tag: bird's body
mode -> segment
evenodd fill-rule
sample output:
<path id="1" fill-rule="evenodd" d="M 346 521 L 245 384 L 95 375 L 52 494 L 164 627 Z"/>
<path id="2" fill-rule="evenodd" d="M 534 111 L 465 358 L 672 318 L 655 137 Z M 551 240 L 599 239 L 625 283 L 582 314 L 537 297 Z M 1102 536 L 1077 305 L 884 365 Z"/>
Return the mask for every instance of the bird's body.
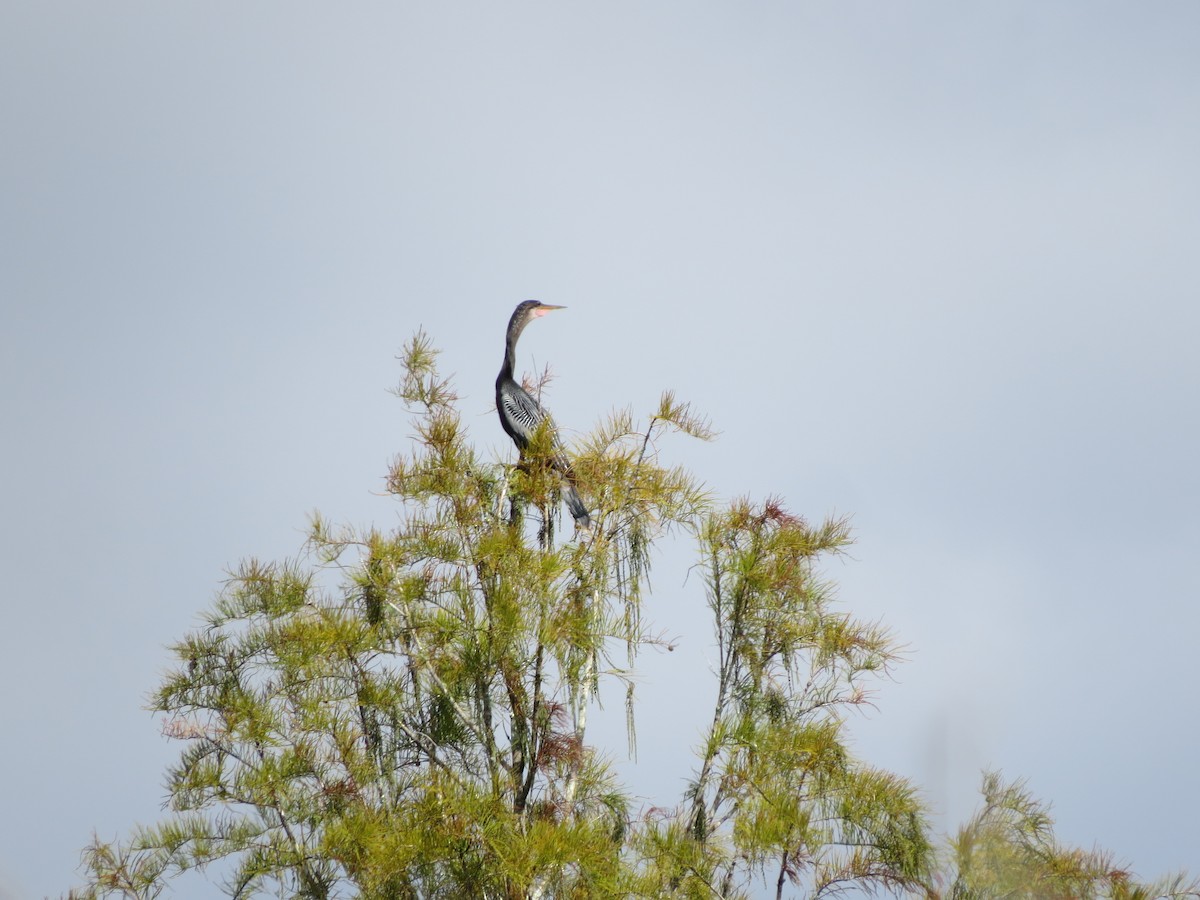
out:
<path id="1" fill-rule="evenodd" d="M 526 325 L 535 318 L 560 307 L 529 300 L 518 305 L 510 320 L 507 331 L 504 361 L 496 380 L 496 406 L 503 429 L 512 439 L 523 457 L 541 423 L 549 418 L 548 414 L 541 406 L 514 378 L 516 344 Z M 565 482 L 564 498 L 577 524 L 586 528 L 590 526 L 590 517 L 575 487 L 575 476 L 568 460 L 559 447 L 555 436 L 555 451 L 549 461 L 553 468 L 561 474 Z"/>

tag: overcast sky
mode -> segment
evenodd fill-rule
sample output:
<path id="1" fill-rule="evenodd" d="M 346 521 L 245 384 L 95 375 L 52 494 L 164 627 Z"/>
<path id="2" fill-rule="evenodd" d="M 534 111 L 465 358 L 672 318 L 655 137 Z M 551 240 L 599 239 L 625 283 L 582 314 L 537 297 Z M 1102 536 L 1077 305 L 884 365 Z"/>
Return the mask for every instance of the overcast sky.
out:
<path id="1" fill-rule="evenodd" d="M 859 544 L 828 571 L 847 610 L 889 623 L 911 657 L 854 728 L 856 752 L 919 783 L 947 832 L 972 812 L 981 769 L 997 766 L 1052 803 L 1064 841 L 1109 847 L 1144 877 L 1200 864 L 1197 676 L 1200 329 L 1200 6 L 1192 2 L 820 3 L 101 3 L 9 1 L 0 6 L 0 369 L 3 373 L 0 544 L 6 576 L 0 658 L 0 899 L 54 896 L 78 882 L 78 852 L 95 830 L 110 839 L 161 816 L 164 768 L 178 753 L 142 706 L 171 661 L 166 646 L 193 627 L 238 559 L 295 556 L 312 509 L 335 521 L 388 527 L 398 509 L 380 494 L 387 465 L 411 432 L 393 387 L 400 345 L 421 325 L 444 350 L 475 442 L 507 459 L 511 450 L 490 409 L 504 326 L 515 303 L 530 297 L 570 307 L 527 331 L 520 364 L 554 366 L 553 411 L 568 431 L 584 431 L 616 406 L 648 411 L 664 387 L 695 403 L 723 434 L 713 445 L 668 441 L 663 462 L 688 464 L 722 496 L 778 494 L 807 518 L 852 514 Z M 646 659 L 640 762 L 628 772 L 643 797 L 668 805 L 684 787 L 678 757 L 698 740 L 712 636 L 684 545 L 662 553 L 647 616 L 682 641 L 679 653 Z"/>

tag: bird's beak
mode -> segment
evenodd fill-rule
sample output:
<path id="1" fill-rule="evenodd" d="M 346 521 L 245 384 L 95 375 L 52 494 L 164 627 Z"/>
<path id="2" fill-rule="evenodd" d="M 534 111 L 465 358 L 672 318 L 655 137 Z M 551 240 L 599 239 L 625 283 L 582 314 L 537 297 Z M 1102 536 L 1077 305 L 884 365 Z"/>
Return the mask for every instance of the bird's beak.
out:
<path id="1" fill-rule="evenodd" d="M 567 308 L 565 306 L 546 304 L 538 304 L 540 305 L 534 308 L 534 315 L 539 317 L 551 311 Z"/>

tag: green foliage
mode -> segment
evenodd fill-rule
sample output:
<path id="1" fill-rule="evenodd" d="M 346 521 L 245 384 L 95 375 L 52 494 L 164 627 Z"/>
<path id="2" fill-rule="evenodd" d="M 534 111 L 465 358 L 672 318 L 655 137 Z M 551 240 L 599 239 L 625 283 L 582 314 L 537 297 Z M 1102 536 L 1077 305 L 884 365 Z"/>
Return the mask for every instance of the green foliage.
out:
<path id="1" fill-rule="evenodd" d="M 277 563 L 246 562 L 232 572 L 203 627 L 173 647 L 177 664 L 151 699 L 168 736 L 183 743 L 178 762 L 167 772 L 170 818 L 112 845 L 96 839 L 84 853 L 89 882 L 77 897 L 157 898 L 182 872 L 209 870 L 235 898 L 267 893 L 309 898 L 748 897 L 762 892 L 819 897 L 852 891 L 933 897 L 948 882 L 954 898 L 1059 896 L 1141 898 L 1184 895 L 1136 884 L 1097 855 L 1067 853 L 1053 843 L 1044 811 L 1017 789 L 986 782 L 987 806 L 955 842 L 954 879 L 938 875 L 921 802 L 905 780 L 858 762 L 846 747 L 845 716 L 869 702 L 868 685 L 897 662 L 896 648 L 886 630 L 837 610 L 819 564 L 850 542 L 845 520 L 807 524 L 776 501 L 716 503 L 686 470 L 660 463 L 660 442 L 670 432 L 707 440 L 713 433 L 704 419 L 667 392 L 643 427 L 621 410 L 580 441 L 572 463 L 593 524 L 562 541 L 561 477 L 547 462 L 560 449 L 544 429 L 520 465 L 508 467 L 477 456 L 428 337 L 418 333 L 405 349 L 400 396 L 413 415 L 413 447 L 392 463 L 386 484 L 400 511 L 395 530 L 340 528 L 314 516 L 304 559 Z M 691 768 L 691 784 L 676 805 L 639 810 L 605 757 L 586 741 L 588 707 L 613 689 L 624 699 L 633 748 L 637 654 L 662 642 L 644 617 L 655 545 L 673 531 L 694 536 L 716 644 L 711 717 Z"/>
<path id="2" fill-rule="evenodd" d="M 983 806 L 970 822 L 962 827 L 950 847 L 954 876 L 949 893 L 950 900 L 1104 900 L 1158 900 L 1200 898 L 1200 882 L 1180 874 L 1150 883 L 1139 882 L 1131 873 L 1116 864 L 1111 854 L 1098 850 L 1086 851 L 1061 845 L 1055 837 L 1048 807 L 1030 796 L 1021 782 L 1005 784 L 998 773 L 986 772 L 982 781 Z"/>
<path id="3" fill-rule="evenodd" d="M 932 858 L 923 811 L 913 789 L 896 777 L 858 764 L 844 745 L 843 713 L 868 701 L 861 678 L 886 671 L 897 655 L 886 631 L 833 610 L 829 587 L 820 580 L 814 565 L 822 556 L 837 552 L 850 541 L 845 521 L 831 520 L 813 528 L 770 499 L 759 506 L 741 500 L 708 516 L 699 532 L 709 601 L 716 630 L 718 677 L 712 723 L 701 751 L 700 768 L 680 817 L 654 825 L 646 851 L 655 863 L 648 874 L 658 891 L 703 891 L 689 884 L 714 887 L 725 897 L 758 878 L 769 878 L 780 897 L 786 885 L 805 886 L 811 897 L 834 893 L 849 885 L 920 891 L 929 878 Z"/>
<path id="4" fill-rule="evenodd" d="M 186 745 L 167 779 L 173 818 L 155 828 L 138 830 L 123 846 L 96 842 L 87 850 L 88 895 L 156 896 L 170 877 L 223 859 L 224 887 L 234 897 L 269 891 L 308 897 L 592 896 L 622 893 L 630 872 L 623 846 L 635 814 L 609 766 L 585 741 L 587 708 L 606 682 L 618 682 L 632 710 L 631 668 L 641 647 L 658 641 L 644 629 L 641 612 L 653 542 L 674 526 L 694 528 L 708 506 L 707 495 L 684 470 L 659 467 L 655 442 L 668 429 L 704 435 L 704 424 L 667 396 L 644 432 L 635 431 L 627 414 L 617 414 L 593 436 L 576 462 L 596 508 L 592 528 L 566 543 L 556 542 L 559 479 L 534 447 L 530 464 L 512 468 L 481 461 L 466 438 L 450 383 L 436 369 L 436 350 L 420 333 L 404 349 L 405 377 L 397 392 L 414 414 L 415 448 L 392 464 L 387 486 L 402 508 L 402 524 L 392 533 L 333 528 L 315 516 L 308 547 L 313 563 L 245 563 L 233 573 L 203 628 L 173 648 L 179 664 L 152 698 L 169 734 Z"/>

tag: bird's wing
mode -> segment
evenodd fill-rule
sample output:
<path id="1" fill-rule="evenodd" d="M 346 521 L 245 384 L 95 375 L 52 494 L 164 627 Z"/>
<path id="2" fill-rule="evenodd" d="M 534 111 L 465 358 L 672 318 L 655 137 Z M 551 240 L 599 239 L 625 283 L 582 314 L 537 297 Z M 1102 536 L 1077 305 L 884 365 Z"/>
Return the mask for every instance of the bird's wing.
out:
<path id="1" fill-rule="evenodd" d="M 537 428 L 550 416 L 528 392 L 516 385 L 511 385 L 499 393 L 499 402 L 502 406 L 501 415 L 513 428 L 512 432 L 514 439 L 523 455 Z M 575 477 L 571 464 L 566 456 L 552 420 L 549 424 L 553 450 L 549 463 L 567 480 L 565 498 L 574 519 L 584 527 L 590 527 L 590 516 L 574 485 Z"/>
<path id="2" fill-rule="evenodd" d="M 507 418 L 522 433 L 526 440 L 530 439 L 542 421 L 547 418 L 547 413 L 529 393 L 518 387 L 503 392 L 501 398 Z"/>
<path id="3" fill-rule="evenodd" d="M 509 421 L 521 434 L 523 445 L 528 445 L 540 425 L 548 420 L 553 451 L 550 461 L 560 471 L 569 477 L 573 477 L 573 473 L 555 426 L 549 414 L 530 394 L 520 387 L 515 387 L 502 393 L 501 401 Z"/>

